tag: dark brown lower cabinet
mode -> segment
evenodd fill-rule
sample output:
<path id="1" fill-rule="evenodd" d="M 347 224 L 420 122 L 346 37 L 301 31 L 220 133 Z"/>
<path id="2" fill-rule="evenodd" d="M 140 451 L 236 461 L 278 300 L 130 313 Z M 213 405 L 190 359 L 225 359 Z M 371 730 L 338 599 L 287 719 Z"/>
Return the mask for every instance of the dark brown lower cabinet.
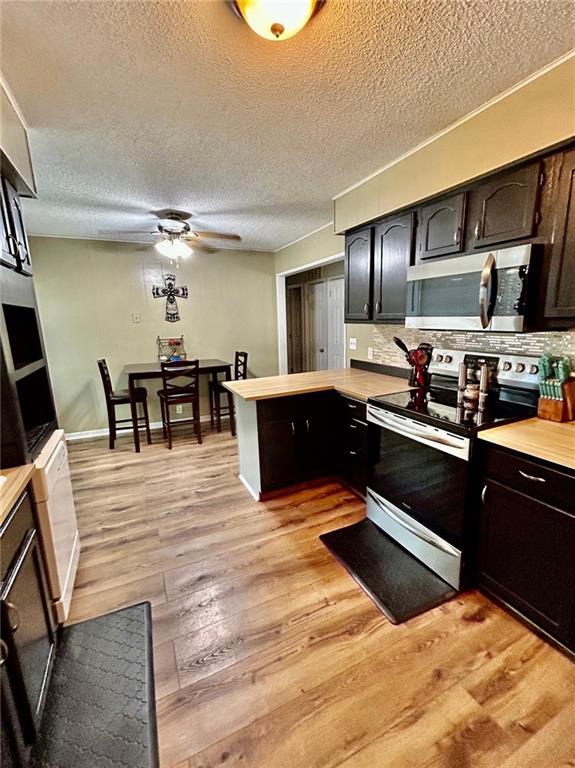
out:
<path id="1" fill-rule="evenodd" d="M 337 473 L 346 484 L 361 495 L 365 497 L 366 491 L 369 461 L 368 448 L 368 425 L 366 419 L 366 407 L 365 403 L 341 396 L 339 398 L 338 419 L 339 431 Z"/>
<path id="2" fill-rule="evenodd" d="M 264 493 L 300 483 L 320 476 L 334 473 L 334 393 L 327 392 L 266 400 L 258 402 L 258 425 L 261 489 Z"/>
<path id="3" fill-rule="evenodd" d="M 479 583 L 482 589 L 512 609 L 520 616 L 575 653 L 575 515 L 487 477 L 483 485 L 480 520 Z M 513 464 L 513 457 L 507 456 L 508 462 Z"/>

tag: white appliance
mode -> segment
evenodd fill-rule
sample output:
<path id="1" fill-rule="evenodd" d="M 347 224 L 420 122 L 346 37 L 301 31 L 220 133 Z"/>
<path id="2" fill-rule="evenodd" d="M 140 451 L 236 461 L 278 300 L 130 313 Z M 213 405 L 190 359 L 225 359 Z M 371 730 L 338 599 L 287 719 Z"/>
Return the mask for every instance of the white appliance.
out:
<path id="1" fill-rule="evenodd" d="M 41 544 L 47 567 L 49 586 L 58 623 L 64 622 L 68 616 L 80 552 L 80 542 L 68 461 L 68 455 L 64 430 L 56 430 L 46 444 L 35 461 L 36 470 L 33 476 L 32 483 L 37 511 L 37 520 Z"/>

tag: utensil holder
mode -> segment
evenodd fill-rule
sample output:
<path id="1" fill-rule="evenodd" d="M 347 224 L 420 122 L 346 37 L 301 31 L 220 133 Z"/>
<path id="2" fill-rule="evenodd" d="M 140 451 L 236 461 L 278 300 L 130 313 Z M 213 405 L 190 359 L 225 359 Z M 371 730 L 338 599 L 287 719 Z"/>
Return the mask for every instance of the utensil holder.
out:
<path id="1" fill-rule="evenodd" d="M 551 398 L 543 397 L 539 397 L 537 414 L 539 418 L 558 422 L 565 422 L 575 420 L 575 379 L 572 378 L 562 384 L 562 389 L 563 399 L 559 400 Z"/>

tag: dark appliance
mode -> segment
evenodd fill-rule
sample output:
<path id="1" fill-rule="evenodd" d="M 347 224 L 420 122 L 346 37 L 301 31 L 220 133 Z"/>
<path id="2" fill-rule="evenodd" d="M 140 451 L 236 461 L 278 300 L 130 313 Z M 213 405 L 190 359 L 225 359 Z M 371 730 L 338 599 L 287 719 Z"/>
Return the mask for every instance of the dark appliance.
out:
<path id="1" fill-rule="evenodd" d="M 531 310 L 530 302 L 529 283 L 533 283 L 532 277 L 533 257 L 531 244 L 522 245 L 463 256 L 428 261 L 408 268 L 407 275 L 406 327 L 422 329 L 442 329 L 521 332 L 525 329 Z"/>
<path id="2" fill-rule="evenodd" d="M 432 382 L 430 387 L 370 398 L 368 402 L 367 417 L 372 433 L 373 460 L 367 490 L 367 516 L 383 531 L 455 589 L 461 588 L 463 582 L 468 524 L 466 513 L 470 488 L 469 460 L 473 450 L 473 439 L 479 430 L 536 415 L 538 363 L 533 358 L 471 354 L 458 351 L 436 350 L 431 366 Z M 461 362 L 470 370 L 486 366 L 491 372 L 489 392 L 481 409 L 465 406 L 458 397 L 458 373 Z"/>

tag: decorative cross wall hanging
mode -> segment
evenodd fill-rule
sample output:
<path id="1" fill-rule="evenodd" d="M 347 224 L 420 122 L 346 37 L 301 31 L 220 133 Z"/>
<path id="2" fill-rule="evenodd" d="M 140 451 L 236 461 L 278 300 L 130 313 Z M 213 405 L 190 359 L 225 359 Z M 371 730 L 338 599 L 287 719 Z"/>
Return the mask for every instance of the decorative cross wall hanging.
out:
<path id="1" fill-rule="evenodd" d="M 152 293 L 154 298 L 160 298 L 165 297 L 166 301 L 166 309 L 165 320 L 174 323 L 180 320 L 176 297 L 188 299 L 188 290 L 187 286 L 176 287 L 176 276 L 173 274 L 163 274 L 164 287 L 153 286 Z"/>

